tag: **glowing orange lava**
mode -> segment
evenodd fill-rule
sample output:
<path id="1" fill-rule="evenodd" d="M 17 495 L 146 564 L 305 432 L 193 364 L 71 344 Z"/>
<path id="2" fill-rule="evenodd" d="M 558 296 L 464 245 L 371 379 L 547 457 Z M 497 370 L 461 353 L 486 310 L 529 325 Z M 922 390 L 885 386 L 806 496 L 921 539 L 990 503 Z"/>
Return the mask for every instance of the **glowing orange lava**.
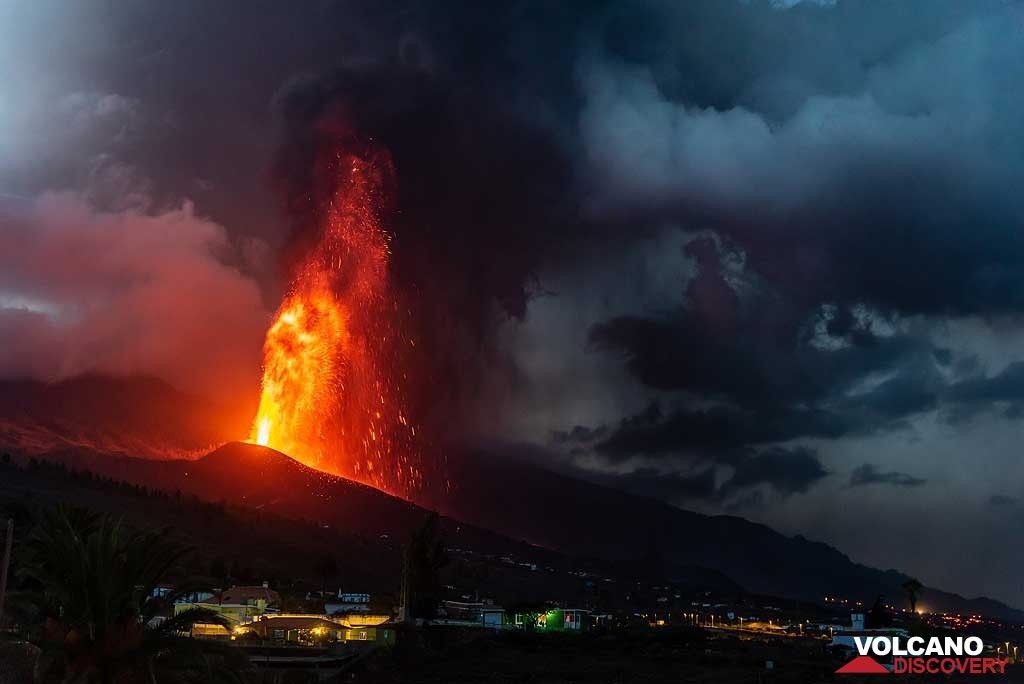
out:
<path id="1" fill-rule="evenodd" d="M 311 291 L 304 290 L 292 292 L 282 304 L 266 336 L 264 348 L 265 358 L 261 400 L 255 423 L 255 441 L 318 464 L 324 455 L 320 445 L 311 444 L 308 438 L 316 434 L 337 400 L 336 394 L 341 385 L 341 366 L 346 343 L 343 307 L 325 287 L 317 287 Z"/>
<path id="2" fill-rule="evenodd" d="M 334 188 L 321 214 L 318 237 L 298 269 L 265 337 L 261 399 L 249 439 L 279 450 L 315 468 L 352 477 L 390 492 L 407 495 L 421 484 L 421 474 L 413 457 L 415 431 L 401 407 L 400 390 L 393 378 L 398 375 L 392 349 L 401 336 L 392 331 L 394 306 L 387 289 L 388 235 L 381 224 L 381 207 L 392 170 L 388 156 L 374 150 L 362 153 L 336 153 L 325 170 L 333 176 Z"/>

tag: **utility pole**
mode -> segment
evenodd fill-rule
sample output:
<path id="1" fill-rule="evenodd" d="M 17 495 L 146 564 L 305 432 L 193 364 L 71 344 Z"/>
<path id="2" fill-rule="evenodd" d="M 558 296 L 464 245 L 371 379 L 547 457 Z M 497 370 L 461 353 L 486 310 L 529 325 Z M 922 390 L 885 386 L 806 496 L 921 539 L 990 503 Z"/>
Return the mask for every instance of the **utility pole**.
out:
<path id="1" fill-rule="evenodd" d="M 411 617 L 410 611 L 409 598 L 410 589 L 409 584 L 410 564 L 409 549 L 407 545 L 403 550 L 402 559 L 403 564 L 402 568 L 399 611 L 398 622 L 403 623 L 409 622 Z"/>
<path id="2" fill-rule="evenodd" d="M 4 610 L 8 577 L 12 550 L 14 527 L 14 523 L 13 519 L 9 519 L 7 523 L 5 542 L 5 549 L 2 562 L 2 566 L 0 566 L 0 628 L 4 623 Z"/>

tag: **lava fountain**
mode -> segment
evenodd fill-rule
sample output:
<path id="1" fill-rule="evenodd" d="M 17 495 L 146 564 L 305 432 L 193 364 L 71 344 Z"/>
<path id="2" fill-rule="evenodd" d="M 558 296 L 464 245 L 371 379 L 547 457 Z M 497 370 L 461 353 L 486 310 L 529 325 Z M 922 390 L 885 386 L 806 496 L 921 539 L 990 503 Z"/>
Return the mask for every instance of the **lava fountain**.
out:
<path id="1" fill-rule="evenodd" d="M 387 491 L 407 496 L 420 487 L 422 475 L 414 458 L 415 432 L 402 407 L 398 347 L 413 343 L 395 330 L 396 305 L 388 289 L 389 236 L 382 223 L 393 171 L 389 155 L 372 146 L 351 145 L 355 150 L 335 151 L 318 167 L 318 182 L 326 180 L 328 189 L 321 198 L 312 193 L 307 200 L 324 205 L 313 208 L 317 224 L 314 240 L 297 266 L 287 292 L 266 334 L 261 398 L 250 436 L 251 441 L 277 449 L 312 467 L 357 479 Z"/>

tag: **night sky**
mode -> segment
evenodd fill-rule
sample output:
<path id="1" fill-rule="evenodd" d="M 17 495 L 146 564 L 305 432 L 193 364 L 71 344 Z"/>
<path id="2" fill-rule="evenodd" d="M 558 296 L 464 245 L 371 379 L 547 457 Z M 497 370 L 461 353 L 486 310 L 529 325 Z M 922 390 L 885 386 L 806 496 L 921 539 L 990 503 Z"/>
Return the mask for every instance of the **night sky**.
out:
<path id="1" fill-rule="evenodd" d="M 220 398 L 257 394 L 262 337 L 305 224 L 300 202 L 311 181 L 311 149 L 330 122 L 343 119 L 392 153 L 398 179 L 391 275 L 424 358 L 409 390 L 420 421 L 443 443 L 466 444 L 704 512 L 739 515 L 835 545 L 857 561 L 916 575 L 927 584 L 1024 606 L 1017 527 L 1022 515 L 1024 385 L 1024 5 L 1011 1 L 690 0 L 604 3 L 536 2 L 85 2 L 0 0 L 0 377 L 62 378 L 85 372 L 144 373 Z"/>

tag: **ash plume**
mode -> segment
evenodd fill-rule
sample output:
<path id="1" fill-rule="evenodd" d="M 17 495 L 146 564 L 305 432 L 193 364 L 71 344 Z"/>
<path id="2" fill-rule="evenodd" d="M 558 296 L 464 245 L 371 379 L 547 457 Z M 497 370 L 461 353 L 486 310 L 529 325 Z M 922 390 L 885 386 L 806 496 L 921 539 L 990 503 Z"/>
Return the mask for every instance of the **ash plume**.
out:
<path id="1" fill-rule="evenodd" d="M 230 262 L 241 261 L 224 228 L 196 214 L 191 203 L 151 215 L 133 209 L 115 213 L 99 211 L 78 194 L 45 194 L 27 203 L 8 203 L 0 215 L 0 376 L 60 380 L 87 373 L 122 375 L 145 374 L 161 376 L 182 389 L 223 399 L 238 387 L 252 386 L 258 376 L 259 344 L 255 344 L 268 319 L 256 281 Z"/>
<path id="2" fill-rule="evenodd" d="M 352 135 L 383 146 L 389 151 L 397 174 L 384 224 L 393 237 L 389 275 L 399 300 L 396 309 L 406 335 L 416 342 L 407 387 L 423 421 L 452 429 L 466 418 L 459 405 L 474 402 L 482 375 L 502 362 L 492 342 L 501 320 L 524 317 L 537 269 L 559 249 L 574 220 L 562 192 L 569 180 L 568 167 L 559 150 L 542 132 L 516 127 L 516 139 L 505 138 L 502 132 L 517 124 L 496 106 L 475 101 L 472 121 L 462 113 L 469 104 L 453 83 L 406 66 L 382 66 L 289 83 L 274 98 L 282 135 L 274 166 L 274 183 L 286 205 L 291 227 L 286 263 L 303 254 L 316 231 L 325 206 L 318 178 L 318 157 Z"/>

